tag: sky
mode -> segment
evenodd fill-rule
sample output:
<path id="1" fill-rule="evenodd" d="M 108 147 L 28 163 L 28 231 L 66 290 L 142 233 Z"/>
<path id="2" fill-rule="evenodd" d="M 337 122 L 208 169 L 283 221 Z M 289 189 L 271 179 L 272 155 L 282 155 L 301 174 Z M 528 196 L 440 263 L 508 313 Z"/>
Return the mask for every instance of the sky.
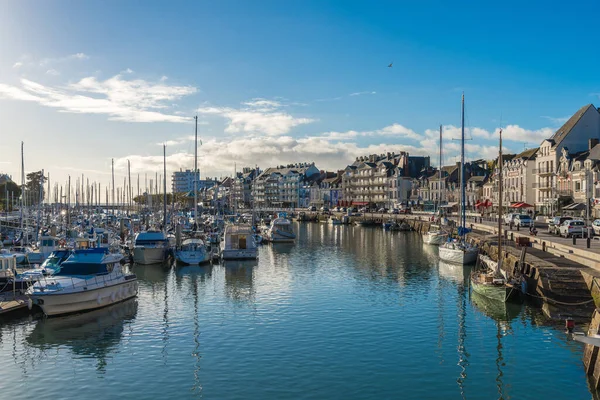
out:
<path id="1" fill-rule="evenodd" d="M 600 106 L 600 86 L 597 17 L 600 13 L 600 1 L 583 0 L 575 7 L 559 1 L 372 1 L 111 1 L 52 1 L 4 0 L 0 21 L 0 173 L 8 173 L 19 183 L 21 171 L 20 142 L 24 142 L 25 173 L 42 169 L 50 174 L 51 184 L 84 175 L 86 179 L 106 185 L 110 181 L 113 158 L 117 184 L 122 183 L 129 159 L 133 181 L 162 173 L 162 144 L 166 144 L 168 176 L 175 170 L 194 168 L 194 116 L 198 114 L 198 162 L 202 178 L 230 175 L 244 167 L 265 167 L 296 162 L 314 162 L 319 169 L 339 170 L 360 155 L 406 150 L 412 155 L 431 155 L 434 166 L 438 164 L 440 124 L 444 130 L 444 165 L 458 161 L 461 93 L 465 94 L 467 159 L 496 157 L 499 127 L 503 129 L 505 151 L 516 153 L 537 146 L 582 106 L 591 103 Z"/>

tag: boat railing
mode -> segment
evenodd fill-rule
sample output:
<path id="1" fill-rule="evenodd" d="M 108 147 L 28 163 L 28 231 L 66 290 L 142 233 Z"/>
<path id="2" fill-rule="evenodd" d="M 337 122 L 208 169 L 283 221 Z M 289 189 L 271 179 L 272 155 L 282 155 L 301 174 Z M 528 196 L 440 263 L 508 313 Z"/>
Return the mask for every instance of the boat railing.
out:
<path id="1" fill-rule="evenodd" d="M 59 291 L 67 289 L 75 289 L 80 287 L 85 289 L 90 284 L 97 286 L 104 284 L 104 286 L 115 281 L 121 280 L 125 274 L 115 274 L 111 273 L 107 273 L 95 275 L 88 277 L 83 277 L 69 276 L 72 285 L 63 285 L 64 280 L 60 282 L 56 282 L 56 280 L 45 276 L 37 282 L 44 282 L 44 286 L 40 285 L 41 293 L 49 289 L 52 291 Z M 60 278 L 67 278 L 67 276 L 60 276 Z M 82 279 L 77 281 L 74 279 Z"/>

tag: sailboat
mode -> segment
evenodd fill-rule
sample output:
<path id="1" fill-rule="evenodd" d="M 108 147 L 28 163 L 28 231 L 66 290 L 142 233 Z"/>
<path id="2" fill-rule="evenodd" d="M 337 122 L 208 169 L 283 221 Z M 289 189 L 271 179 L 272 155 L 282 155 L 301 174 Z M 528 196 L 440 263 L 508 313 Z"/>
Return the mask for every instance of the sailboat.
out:
<path id="1" fill-rule="evenodd" d="M 465 142 L 464 131 L 464 95 L 463 93 L 461 107 L 461 152 L 460 187 L 461 191 L 460 200 L 460 208 L 458 230 L 459 238 L 455 240 L 447 242 L 440 246 L 439 253 L 440 260 L 447 262 L 464 265 L 473 263 L 476 261 L 479 249 L 465 240 L 465 235 L 467 232 L 466 224 L 465 193 L 466 188 L 465 181 L 464 154 Z"/>
<path id="2" fill-rule="evenodd" d="M 481 269 L 474 271 L 471 275 L 471 284 L 473 291 L 488 298 L 502 302 L 505 302 L 512 298 L 517 298 L 519 293 L 519 282 L 511 280 L 510 282 L 506 279 L 501 270 L 502 256 L 502 219 L 503 183 L 502 140 L 502 131 L 500 128 L 499 135 L 498 177 L 499 196 L 498 209 L 498 262 L 494 261 L 488 256 L 483 254 L 479 256 L 480 264 L 484 266 L 483 272 Z"/>
<path id="3" fill-rule="evenodd" d="M 186 264 L 199 264 L 210 261 L 210 255 L 204 242 L 199 239 L 188 239 L 184 241 L 182 246 L 175 251 L 175 257 L 177 261 Z M 198 132 L 197 128 L 198 124 L 197 115 L 195 118 L 195 142 L 194 165 L 194 227 L 198 227 L 198 219 L 197 217 L 198 213 L 197 206 L 198 202 L 197 195 L 197 178 L 198 174 L 197 163 L 197 148 Z"/>
<path id="4" fill-rule="evenodd" d="M 440 229 L 439 225 L 431 225 L 429 231 L 423 234 L 423 239 L 424 243 L 434 245 L 440 245 L 446 242 L 448 236 L 446 232 Z M 442 163 L 442 125 L 440 125 L 440 147 L 439 170 L 438 199 L 438 211 L 441 210 L 442 198 L 442 180 L 443 176 Z"/>

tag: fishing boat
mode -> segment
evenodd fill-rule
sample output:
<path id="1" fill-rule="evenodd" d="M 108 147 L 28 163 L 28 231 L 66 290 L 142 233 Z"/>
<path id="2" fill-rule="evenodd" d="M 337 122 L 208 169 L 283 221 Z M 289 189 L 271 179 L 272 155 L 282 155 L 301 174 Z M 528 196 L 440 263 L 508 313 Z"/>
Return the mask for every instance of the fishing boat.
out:
<path id="1" fill-rule="evenodd" d="M 258 251 L 257 244 L 255 240 L 255 235 L 250 225 L 242 225 L 233 224 L 225 226 L 223 238 L 221 245 L 221 258 L 224 260 L 232 260 L 255 259 L 258 257 Z"/>
<path id="2" fill-rule="evenodd" d="M 201 239 L 193 238 L 188 239 L 184 240 L 180 248 L 175 251 L 175 257 L 177 262 L 189 265 L 198 265 L 210 261 L 210 253 L 207 248 L 205 244 Z"/>
<path id="3" fill-rule="evenodd" d="M 138 264 L 152 264 L 164 262 L 167 258 L 169 247 L 169 240 L 164 232 L 156 230 L 151 230 L 138 233 L 135 238 L 133 252 L 133 261 Z"/>
<path id="4" fill-rule="evenodd" d="M 465 265 L 475 263 L 478 255 L 479 249 L 465 240 L 465 236 L 468 231 L 466 227 L 466 211 L 465 207 L 466 203 L 466 190 L 464 152 L 465 148 L 464 105 L 464 95 L 463 93 L 461 105 L 461 140 L 460 185 L 460 208 L 458 232 L 458 239 L 446 242 L 440 246 L 439 252 L 439 256 L 442 261 Z"/>
<path id="5" fill-rule="evenodd" d="M 263 236 L 264 240 L 274 243 L 283 242 L 292 242 L 296 239 L 296 235 L 293 231 L 292 224 L 290 220 L 285 217 L 286 214 L 280 213 L 277 218 L 273 219 L 270 225 L 266 230 Z"/>
<path id="6" fill-rule="evenodd" d="M 136 296 L 138 287 L 136 275 L 126 273 L 122 270 L 120 262 L 124 257 L 118 253 L 111 253 L 105 248 L 92 248 L 84 250 L 77 250 L 62 264 L 57 272 L 50 277 L 44 277 L 30 287 L 26 293 L 30 299 L 29 306 L 38 305 L 47 316 L 59 315 L 96 309 L 104 307 Z"/>
<path id="7" fill-rule="evenodd" d="M 520 279 L 514 276 L 507 278 L 503 273 L 501 268 L 502 258 L 502 213 L 503 191 L 502 184 L 503 180 L 502 151 L 502 130 L 499 130 L 499 137 L 498 177 L 499 186 L 498 217 L 498 261 L 492 260 L 489 256 L 481 254 L 479 257 L 480 264 L 484 268 L 475 270 L 471 275 L 471 284 L 473 291 L 490 299 L 502 302 L 506 302 L 512 299 L 520 299 Z"/>

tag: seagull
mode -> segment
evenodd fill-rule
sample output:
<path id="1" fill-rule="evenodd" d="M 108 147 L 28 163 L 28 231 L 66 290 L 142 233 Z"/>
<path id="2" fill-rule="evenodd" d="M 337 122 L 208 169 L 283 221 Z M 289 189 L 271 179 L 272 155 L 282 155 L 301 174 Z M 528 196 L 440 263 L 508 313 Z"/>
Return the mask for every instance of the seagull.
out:
<path id="1" fill-rule="evenodd" d="M 388 68 L 391 68 L 393 66 L 393 62 L 391 62 L 388 66 Z"/>

